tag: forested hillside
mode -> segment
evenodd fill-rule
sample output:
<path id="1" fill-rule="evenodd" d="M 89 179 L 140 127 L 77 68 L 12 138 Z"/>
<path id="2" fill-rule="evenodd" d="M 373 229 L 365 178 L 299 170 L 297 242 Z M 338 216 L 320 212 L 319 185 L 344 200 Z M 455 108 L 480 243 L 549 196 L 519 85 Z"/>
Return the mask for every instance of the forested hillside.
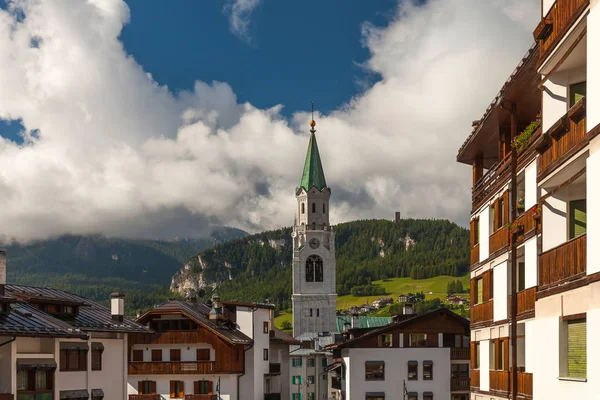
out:
<path id="1" fill-rule="evenodd" d="M 168 241 L 109 238 L 101 236 L 64 236 L 59 238 L 22 245 L 0 246 L 7 249 L 7 279 L 9 283 L 52 287 L 69 291 L 91 299 L 106 302 L 111 292 L 121 291 L 127 294 L 126 305 L 130 313 L 139 308 L 147 308 L 151 305 L 163 301 L 173 296 L 168 287 L 169 278 L 193 255 L 220 242 L 245 236 L 248 234 L 237 229 L 216 227 L 211 237 L 200 239 L 180 239 Z"/>
<path id="2" fill-rule="evenodd" d="M 421 279 L 442 275 L 460 276 L 468 271 L 468 231 L 446 220 L 424 220 L 406 219 L 396 223 L 385 220 L 367 220 L 344 223 L 336 226 L 337 287 L 338 295 L 348 294 L 354 286 L 367 285 L 372 281 L 393 277 L 409 277 Z M 268 298 L 286 305 L 291 295 L 291 268 L 292 254 L 291 227 L 262 233 L 218 245 L 202 252 L 188 261 L 185 267 L 173 277 L 171 289 L 181 294 L 191 289 L 206 289 L 217 283 L 220 294 L 223 298 L 252 301 L 261 301 Z"/>

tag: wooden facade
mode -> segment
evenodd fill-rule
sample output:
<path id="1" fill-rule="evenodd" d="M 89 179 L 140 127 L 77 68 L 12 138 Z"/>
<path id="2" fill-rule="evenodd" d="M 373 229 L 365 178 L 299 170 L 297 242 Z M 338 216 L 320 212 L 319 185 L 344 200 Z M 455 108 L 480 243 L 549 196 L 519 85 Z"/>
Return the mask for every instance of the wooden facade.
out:
<path id="1" fill-rule="evenodd" d="M 472 212 L 478 208 L 488 200 L 504 186 L 507 184 L 510 178 L 510 153 L 504 158 L 486 172 L 478 181 L 474 183 L 472 194 Z"/>
<path id="2" fill-rule="evenodd" d="M 517 293 L 517 319 L 523 319 L 530 318 L 535 316 L 535 304 L 537 292 L 537 287 L 534 287 L 521 291 Z M 509 306 L 509 316 L 513 316 Z M 509 305 L 512 300 L 512 295 L 509 298 Z"/>
<path id="3" fill-rule="evenodd" d="M 534 33 L 535 39 L 538 40 L 540 48 L 538 67 L 547 58 L 584 10 L 589 6 L 590 0 L 556 0 L 554 4 L 546 15 L 542 19 Z"/>
<path id="4" fill-rule="evenodd" d="M 452 378 L 451 379 L 451 391 L 468 391 L 470 388 L 470 378 L 468 377 L 454 377 Z"/>
<path id="5" fill-rule="evenodd" d="M 533 373 L 519 372 L 517 374 L 517 393 L 520 395 L 532 397 L 533 393 Z"/>
<path id="6" fill-rule="evenodd" d="M 515 225 L 524 227 L 519 232 L 517 236 L 517 243 L 519 244 L 530 237 L 533 234 L 535 234 L 541 230 L 540 219 L 535 219 L 534 217 L 537 204 L 532 207 L 519 216 L 516 220 Z"/>
<path id="7" fill-rule="evenodd" d="M 470 320 L 472 324 L 482 323 L 485 322 L 489 322 L 493 320 L 493 300 L 492 300 L 470 307 Z"/>
<path id="8" fill-rule="evenodd" d="M 539 270 L 538 283 L 541 291 L 578 278 L 585 276 L 586 272 L 587 255 L 587 235 L 584 234 L 561 245 L 543 253 L 539 257 L 538 266 Z"/>
<path id="9" fill-rule="evenodd" d="M 451 360 L 469 360 L 470 356 L 470 349 L 468 348 L 462 348 L 455 347 L 451 348 Z"/>
<path id="10" fill-rule="evenodd" d="M 158 394 L 135 394 L 133 395 L 129 395 L 128 398 L 130 400 L 161 400 L 161 396 Z"/>
<path id="11" fill-rule="evenodd" d="M 470 378 L 471 386 L 474 387 L 479 388 L 480 386 L 480 373 L 479 369 L 471 369 L 470 372 Z"/>
<path id="12" fill-rule="evenodd" d="M 583 98 L 569 110 L 569 112 L 555 123 L 545 134 L 545 146 L 540 147 L 540 155 L 538 159 L 538 179 L 543 178 L 559 166 L 570 157 L 585 146 L 590 139 L 586 133 L 586 99 Z"/>
<path id="13" fill-rule="evenodd" d="M 232 371 L 218 371 L 215 367 L 217 362 L 209 361 L 198 361 L 172 362 L 130 362 L 128 366 L 128 374 L 133 375 L 177 374 L 209 374 L 234 372 Z"/>

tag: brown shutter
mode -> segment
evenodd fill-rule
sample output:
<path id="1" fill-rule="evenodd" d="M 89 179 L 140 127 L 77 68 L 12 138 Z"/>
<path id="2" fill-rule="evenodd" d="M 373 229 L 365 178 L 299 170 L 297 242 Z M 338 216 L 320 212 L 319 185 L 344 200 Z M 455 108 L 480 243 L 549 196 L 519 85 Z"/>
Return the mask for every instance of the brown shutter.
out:
<path id="1" fill-rule="evenodd" d="M 470 305 L 473 306 L 476 304 L 477 290 L 477 280 L 475 279 L 471 279 L 470 282 Z"/>
<path id="2" fill-rule="evenodd" d="M 82 371 L 86 371 L 87 369 L 87 358 L 88 352 L 86 351 L 80 350 L 79 353 L 79 370 Z"/>
<path id="3" fill-rule="evenodd" d="M 67 352 L 65 349 L 61 349 L 60 352 L 60 369 L 61 371 L 65 371 L 67 368 Z"/>
<path id="4" fill-rule="evenodd" d="M 194 381 L 194 394 L 200 394 L 200 381 Z"/>
<path id="5" fill-rule="evenodd" d="M 504 370 L 507 371 L 509 370 L 509 339 L 507 338 L 505 339 L 504 340 L 504 355 L 503 353 L 504 361 Z"/>
<path id="6" fill-rule="evenodd" d="M 175 381 L 170 381 L 170 396 L 171 398 L 175 398 Z"/>
<path id="7" fill-rule="evenodd" d="M 208 394 L 214 394 L 212 393 L 213 391 L 213 383 L 212 381 L 208 381 Z"/>
<path id="8" fill-rule="evenodd" d="M 151 384 L 151 389 L 152 393 L 150 394 L 156 394 L 157 390 L 157 385 L 156 381 L 152 381 Z"/>
<path id="9" fill-rule="evenodd" d="M 171 349 L 170 352 L 170 361 L 181 361 L 181 353 L 180 349 Z"/>
<path id="10" fill-rule="evenodd" d="M 474 237 L 475 229 L 475 221 L 474 219 L 470 221 L 470 247 L 473 247 L 475 243 Z"/>
<path id="11" fill-rule="evenodd" d="M 162 361 L 162 349 L 155 349 L 153 350 L 152 351 L 152 361 L 154 362 L 158 362 Z"/>
<path id="12" fill-rule="evenodd" d="M 133 361 L 135 362 L 139 362 L 143 361 L 143 350 L 133 350 Z"/>
<path id="13" fill-rule="evenodd" d="M 141 395 L 143 394 L 143 381 L 138 381 L 138 394 Z"/>
<path id="14" fill-rule="evenodd" d="M 503 212 L 504 224 L 507 224 L 509 221 L 509 192 L 508 190 L 504 193 L 504 197 L 503 204 L 504 208 Z"/>
<path id="15" fill-rule="evenodd" d="M 475 353 L 476 351 L 475 346 L 475 342 L 470 342 L 470 356 L 471 368 L 475 368 Z"/>
<path id="16" fill-rule="evenodd" d="M 178 396 L 179 398 L 183 398 L 184 396 L 184 381 L 180 381 L 179 386 L 179 391 Z"/>
<path id="17" fill-rule="evenodd" d="M 496 199 L 493 204 L 492 207 L 494 212 L 493 215 L 493 233 L 497 230 L 498 230 L 500 226 L 499 223 L 498 219 L 499 215 L 498 212 L 499 204 L 498 199 Z"/>

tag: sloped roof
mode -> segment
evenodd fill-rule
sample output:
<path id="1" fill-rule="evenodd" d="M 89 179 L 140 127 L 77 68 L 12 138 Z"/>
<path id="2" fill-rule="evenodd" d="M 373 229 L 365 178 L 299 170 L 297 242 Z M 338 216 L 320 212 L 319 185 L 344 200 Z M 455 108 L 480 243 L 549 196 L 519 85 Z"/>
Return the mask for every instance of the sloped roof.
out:
<path id="1" fill-rule="evenodd" d="M 73 329 L 79 329 L 82 331 L 102 331 L 125 332 L 148 332 L 148 328 L 135 322 L 125 319 L 121 322 L 117 322 L 113 321 L 110 309 L 97 302 L 57 289 L 17 285 L 6 285 L 5 288 L 7 296 L 16 298 L 18 303 L 26 303 L 38 301 L 65 304 L 73 304 L 79 306 L 79 311 L 77 316 L 69 314 L 51 314 L 39 311 L 48 318 L 61 321 L 67 324 Z"/>
<path id="2" fill-rule="evenodd" d="M 252 344 L 253 340 L 237 329 L 231 326 L 233 324 L 226 324 L 222 326 L 218 325 L 213 321 L 209 319 L 209 314 L 212 308 L 206 304 L 184 301 L 172 300 L 157 307 L 145 313 L 136 320 L 142 322 L 146 321 L 149 316 L 165 313 L 180 313 L 188 317 L 224 339 L 234 344 Z"/>
<path id="3" fill-rule="evenodd" d="M 392 322 L 392 317 L 384 317 L 362 316 L 358 316 L 358 328 L 372 328 L 384 326 Z M 336 316 L 336 326 L 338 332 L 342 332 L 345 330 L 344 323 L 351 323 L 352 317 L 350 316 Z"/>
<path id="4" fill-rule="evenodd" d="M 43 336 L 52 337 L 77 338 L 86 339 L 88 335 L 84 332 L 78 329 L 74 329 L 71 325 L 39 310 L 25 303 L 20 303 L 16 302 L 9 305 L 10 311 L 5 313 L 0 313 L 0 335 L 21 336 L 30 336 L 41 337 Z"/>
<path id="5" fill-rule="evenodd" d="M 271 335 L 270 339 L 270 343 L 277 344 L 300 344 L 300 341 L 299 341 L 290 335 L 276 328 L 275 327 L 272 331 L 274 332 L 272 337 Z"/>
<path id="6" fill-rule="evenodd" d="M 315 134 L 312 130 L 309 142 L 303 173 L 300 186 L 302 188 L 307 192 L 314 186 L 317 190 L 322 191 L 327 187 L 323 169 L 320 158 Z"/>

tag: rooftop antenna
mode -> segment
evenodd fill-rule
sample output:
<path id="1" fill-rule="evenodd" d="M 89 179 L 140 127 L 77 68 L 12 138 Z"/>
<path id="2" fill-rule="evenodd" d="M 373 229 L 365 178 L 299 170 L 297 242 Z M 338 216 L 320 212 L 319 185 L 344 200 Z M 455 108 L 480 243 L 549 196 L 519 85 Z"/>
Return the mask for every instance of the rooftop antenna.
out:
<path id="1" fill-rule="evenodd" d="M 316 127 L 316 123 L 314 119 L 314 101 L 311 101 L 311 119 L 310 124 L 311 128 L 310 132 L 314 134 L 316 132 L 315 125 Z"/>

